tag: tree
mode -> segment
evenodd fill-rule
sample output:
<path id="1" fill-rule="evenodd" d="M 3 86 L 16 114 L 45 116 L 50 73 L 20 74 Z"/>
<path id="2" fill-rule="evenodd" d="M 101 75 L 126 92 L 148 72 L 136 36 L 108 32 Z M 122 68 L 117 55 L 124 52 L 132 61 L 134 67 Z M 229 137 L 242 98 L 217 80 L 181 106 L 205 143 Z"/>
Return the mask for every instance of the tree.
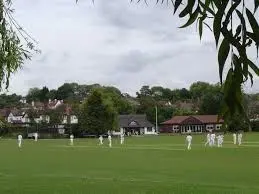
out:
<path id="1" fill-rule="evenodd" d="M 219 114 L 221 109 L 222 103 L 223 94 L 219 92 L 212 92 L 205 94 L 201 97 L 201 101 L 199 105 L 199 110 L 200 114 Z"/>
<path id="2" fill-rule="evenodd" d="M 80 116 L 80 127 L 87 131 L 88 132 L 98 134 L 104 133 L 108 131 L 109 130 L 113 130 L 117 129 L 117 113 L 112 103 L 109 99 L 105 99 L 102 90 L 98 89 L 94 89 L 89 96 L 85 102 L 83 103 Z"/>
<path id="3" fill-rule="evenodd" d="M 64 115 L 65 111 L 65 107 L 66 106 L 63 105 L 59 106 L 55 109 L 51 109 L 47 110 L 46 114 L 50 117 L 50 119 L 49 124 L 55 128 L 56 128 L 57 125 L 62 123 L 62 122 Z"/>
<path id="4" fill-rule="evenodd" d="M 53 89 L 51 90 L 50 90 L 47 97 L 49 97 L 47 98 L 52 100 L 57 98 L 57 91 Z"/>
<path id="5" fill-rule="evenodd" d="M 183 88 L 179 90 L 179 95 L 181 99 L 186 99 L 184 100 L 189 99 L 190 99 L 191 96 L 189 91 L 185 88 Z"/>
<path id="6" fill-rule="evenodd" d="M 120 90 L 114 87 L 101 87 L 103 88 L 99 88 L 100 91 L 101 89 L 105 98 L 112 102 L 114 107 L 119 114 L 129 114 L 134 112 L 134 106 L 121 94 Z"/>
<path id="7" fill-rule="evenodd" d="M 137 92 L 137 97 L 146 96 L 151 96 L 152 93 L 149 86 L 145 85 L 146 86 L 142 86 L 140 90 L 140 93 Z"/>
<path id="8" fill-rule="evenodd" d="M 34 45 L 36 42 L 17 22 L 13 15 L 13 11 L 12 4 L 11 0 L 0 0 L 0 28 L 1 26 L 0 35 L 0 60 L 1 64 L 0 73 L 0 89 L 2 89 L 4 84 L 6 89 L 8 88 L 9 84 L 9 80 L 10 76 L 18 70 L 23 65 L 24 61 L 31 58 L 31 51 L 40 52 L 36 49 Z M 25 47 L 24 45 L 25 42 Z"/>
<path id="9" fill-rule="evenodd" d="M 38 88 L 36 87 L 34 88 L 30 88 L 26 97 L 27 101 L 29 102 L 33 101 L 37 101 L 40 100 L 41 92 L 42 91 Z"/>
<path id="10" fill-rule="evenodd" d="M 200 99 L 202 96 L 212 90 L 210 89 L 212 88 L 210 84 L 205 82 L 198 81 L 198 82 L 193 83 L 190 87 L 190 92 L 193 99 Z"/>
<path id="11" fill-rule="evenodd" d="M 45 85 L 41 90 L 39 94 L 39 100 L 42 102 L 47 102 L 48 101 L 49 91 L 49 90 Z"/>
<path id="12" fill-rule="evenodd" d="M 0 96 L 0 106 L 1 110 L 3 108 L 8 108 L 17 107 L 17 108 L 21 106 L 21 102 L 20 101 L 22 98 L 22 96 L 14 94 L 10 95 L 2 94 Z"/>
<path id="13" fill-rule="evenodd" d="M 243 131 L 248 131 L 249 129 L 249 124 L 244 116 L 237 113 L 231 118 L 232 119 L 228 121 L 227 128 L 230 131 L 234 131 L 236 132 L 240 130 Z"/>
<path id="14" fill-rule="evenodd" d="M 58 88 L 57 92 L 56 94 L 58 99 L 63 100 L 64 100 L 70 97 L 70 98 L 74 96 L 74 90 L 76 86 L 77 88 L 78 84 L 74 83 L 66 83 L 64 84 Z"/>

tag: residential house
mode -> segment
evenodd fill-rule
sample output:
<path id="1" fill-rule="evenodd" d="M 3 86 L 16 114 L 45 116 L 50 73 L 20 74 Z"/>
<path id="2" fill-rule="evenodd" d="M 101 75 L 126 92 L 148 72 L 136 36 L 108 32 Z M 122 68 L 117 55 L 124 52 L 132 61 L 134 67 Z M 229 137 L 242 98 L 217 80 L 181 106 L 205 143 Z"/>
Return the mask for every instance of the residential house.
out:
<path id="1" fill-rule="evenodd" d="M 175 116 L 171 119 L 160 124 L 162 125 L 160 132 L 166 131 L 169 132 L 188 133 L 191 132 L 198 133 L 207 132 L 209 131 L 220 130 L 224 121 L 224 120 L 219 118 L 219 120 L 217 115 L 192 115 L 190 116 Z"/>
<path id="2" fill-rule="evenodd" d="M 75 114 L 72 109 L 69 105 L 67 105 L 65 111 L 63 118 L 62 124 L 77 124 L 78 122 L 78 118 Z"/>
<path id="3" fill-rule="evenodd" d="M 27 114 L 23 111 L 18 110 L 14 109 L 13 111 L 12 109 L 7 118 L 7 122 L 14 124 L 22 124 L 27 125 L 30 121 L 30 120 Z"/>
<path id="4" fill-rule="evenodd" d="M 64 103 L 63 100 L 59 100 L 55 99 L 53 101 L 50 99 L 49 98 L 48 108 L 51 109 L 55 109 L 61 105 L 65 104 Z"/>
<path id="5" fill-rule="evenodd" d="M 50 121 L 50 117 L 48 115 L 42 114 L 37 114 L 35 118 L 34 119 L 35 122 L 38 123 L 43 123 L 41 122 L 49 123 Z"/>
<path id="6" fill-rule="evenodd" d="M 129 115 L 119 115 L 119 124 L 120 132 L 118 133 L 133 134 L 156 134 L 154 125 L 148 121 L 146 115 L 135 115 L 131 114 Z"/>
<path id="7" fill-rule="evenodd" d="M 64 115 L 63 119 L 62 124 L 69 124 L 69 120 L 70 120 L 70 124 L 77 124 L 78 123 L 78 119 L 76 115 Z"/>

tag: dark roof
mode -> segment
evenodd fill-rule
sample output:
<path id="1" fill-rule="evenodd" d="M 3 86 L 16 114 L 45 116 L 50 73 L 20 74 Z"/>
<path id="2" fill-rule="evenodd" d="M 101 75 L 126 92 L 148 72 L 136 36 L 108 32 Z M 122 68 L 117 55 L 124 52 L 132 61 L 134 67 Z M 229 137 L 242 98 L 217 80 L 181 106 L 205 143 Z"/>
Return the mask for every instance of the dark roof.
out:
<path id="1" fill-rule="evenodd" d="M 12 109 L 10 113 L 14 114 L 12 115 L 15 116 L 24 116 L 25 112 L 21 110 L 15 109 L 13 109 L 13 111 Z"/>
<path id="2" fill-rule="evenodd" d="M 11 112 L 10 109 L 4 108 L 5 109 L 0 109 L 0 116 L 4 118 L 9 116 L 10 112 Z"/>
<path id="3" fill-rule="evenodd" d="M 146 115 L 136 115 L 130 114 L 132 115 L 119 115 L 119 126 L 122 127 L 129 127 L 133 128 L 146 127 L 154 127 L 154 125 L 148 121 Z"/>
<path id="4" fill-rule="evenodd" d="M 212 124 L 215 123 L 223 123 L 224 121 L 223 119 L 219 119 L 219 122 L 218 119 L 218 115 L 194 115 L 190 116 L 175 116 L 171 119 L 160 124 L 166 125 L 179 124 L 183 124 L 186 120 L 190 120 L 192 117 L 194 121 L 195 120 L 202 122 L 201 123 L 207 124 L 212 123 Z"/>

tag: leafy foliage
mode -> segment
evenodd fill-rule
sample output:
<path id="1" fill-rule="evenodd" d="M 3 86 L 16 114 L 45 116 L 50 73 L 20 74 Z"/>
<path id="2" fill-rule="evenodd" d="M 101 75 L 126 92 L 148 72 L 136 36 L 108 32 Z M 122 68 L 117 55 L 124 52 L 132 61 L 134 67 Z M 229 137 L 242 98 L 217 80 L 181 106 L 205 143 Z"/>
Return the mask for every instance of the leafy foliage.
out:
<path id="1" fill-rule="evenodd" d="M 49 124 L 55 127 L 56 125 L 61 124 L 61 123 L 63 119 L 65 110 L 65 106 L 64 105 L 60 105 L 62 106 L 59 106 L 55 109 L 53 110 L 51 109 L 46 112 L 46 116 L 47 114 L 50 118 Z"/>
<path id="2" fill-rule="evenodd" d="M 6 89 L 7 89 L 9 85 L 9 79 L 12 73 L 16 72 L 19 69 L 26 59 L 31 59 L 31 51 L 40 52 L 34 46 L 35 41 L 18 23 L 12 15 L 13 11 L 11 1 L 12 0 L 0 0 L 0 65 L 0 90 L 4 84 Z M 23 46 L 24 41 L 28 46 Z"/>
<path id="3" fill-rule="evenodd" d="M 95 133 L 100 134 L 107 132 L 109 130 L 113 130 L 117 129 L 117 114 L 116 110 L 113 105 L 112 101 L 110 101 L 110 99 L 105 98 L 103 91 L 99 89 L 94 89 L 91 93 L 87 100 L 83 103 L 80 116 L 79 118 L 81 126 L 80 127 L 86 131 L 91 133 Z"/>
<path id="4" fill-rule="evenodd" d="M 22 98 L 22 96 L 14 94 L 9 95 L 3 94 L 1 94 L 0 97 L 0 107 L 1 109 L 4 108 L 17 107 L 18 109 L 21 105 L 20 101 Z"/>

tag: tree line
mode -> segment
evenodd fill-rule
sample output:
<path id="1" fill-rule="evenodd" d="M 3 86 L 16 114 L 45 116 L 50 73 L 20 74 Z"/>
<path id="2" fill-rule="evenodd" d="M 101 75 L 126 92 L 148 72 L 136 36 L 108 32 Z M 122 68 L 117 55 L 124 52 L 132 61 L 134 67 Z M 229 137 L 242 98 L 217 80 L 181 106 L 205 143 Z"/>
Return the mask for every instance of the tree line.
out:
<path id="1" fill-rule="evenodd" d="M 36 102 L 48 103 L 49 99 L 63 100 L 65 104 L 69 105 L 75 115 L 77 115 L 79 121 L 77 125 L 72 125 L 66 126 L 71 130 L 75 130 L 101 133 L 108 130 L 117 129 L 118 125 L 117 116 L 120 114 L 146 114 L 149 121 L 155 124 L 155 111 L 157 106 L 158 116 L 158 124 L 176 115 L 213 114 L 219 114 L 222 109 L 223 95 L 220 84 L 212 84 L 199 81 L 192 84 L 189 89 L 185 88 L 175 89 L 165 88 L 161 86 L 155 86 L 151 87 L 146 85 L 141 87 L 134 97 L 127 93 L 122 93 L 118 88 L 110 86 L 101 86 L 100 84 L 82 85 L 75 83 L 65 83 L 56 89 L 49 89 L 45 86 L 41 88 L 31 88 L 25 97 L 14 94 L 10 95 L 4 94 L 0 95 L 0 108 L 13 107 L 23 107 L 24 105 L 20 100 L 25 98 L 27 103 Z M 244 99 L 243 103 L 250 118 L 252 118 L 259 114 L 258 107 L 259 103 L 259 94 L 245 94 L 243 91 Z M 61 122 L 62 116 L 66 107 L 62 106 L 55 110 L 49 110 L 45 112 L 50 116 L 50 124 L 55 125 Z M 247 128 L 247 124 L 244 117 L 238 114 L 228 121 L 229 128 Z M 37 114 L 35 111 L 31 110 L 28 115 L 32 118 Z"/>

